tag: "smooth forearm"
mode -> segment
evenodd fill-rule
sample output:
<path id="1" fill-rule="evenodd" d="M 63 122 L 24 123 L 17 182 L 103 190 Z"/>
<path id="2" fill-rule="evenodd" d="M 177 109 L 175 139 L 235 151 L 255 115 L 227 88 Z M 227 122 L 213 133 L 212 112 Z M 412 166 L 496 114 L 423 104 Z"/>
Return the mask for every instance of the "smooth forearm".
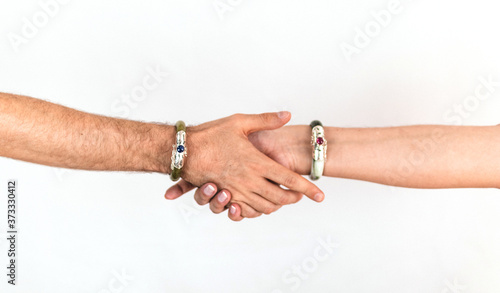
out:
<path id="1" fill-rule="evenodd" d="M 427 126 L 416 126 L 381 128 L 366 128 L 362 129 L 326 127 L 326 136 L 329 140 L 328 153 L 328 159 L 325 169 L 325 176 L 356 179 L 390 185 L 419 188 L 496 187 L 500 187 L 500 130 L 499 126 L 478 127 L 425 125 Z"/>
<path id="2" fill-rule="evenodd" d="M 169 146 L 173 143 L 174 129 L 170 126 L 119 119 L 86 113 L 48 102 L 27 97 L 7 94 L 0 94 L 0 156 L 46 165 L 69 168 L 91 170 L 138 171 L 149 171 L 166 173 L 169 159 Z"/>
<path id="3" fill-rule="evenodd" d="M 347 128 L 325 127 L 325 136 L 328 141 L 327 160 L 323 174 L 325 176 L 367 181 L 389 185 L 414 188 L 464 188 L 468 187 L 487 188 L 500 188 L 500 126 L 469 127 L 455 126 L 422 125 L 384 128 Z M 285 167 L 302 175 L 310 174 L 312 161 L 311 134 L 311 127 L 307 125 L 297 125 L 284 127 L 270 131 L 261 131 L 253 133 L 249 136 L 250 142 L 260 151 Z M 183 182 L 184 188 L 180 183 L 167 191 L 166 197 L 173 199 L 189 190 Z M 204 187 L 203 191 L 198 190 L 195 195 L 198 203 L 205 204 L 213 194 Z M 233 211 L 229 217 L 240 221 L 239 208 L 231 200 Z M 216 206 L 215 197 L 210 200 L 212 211 L 217 212 L 223 211 L 225 204 Z M 220 203 L 224 202 L 224 197 L 221 201 L 218 195 Z"/>

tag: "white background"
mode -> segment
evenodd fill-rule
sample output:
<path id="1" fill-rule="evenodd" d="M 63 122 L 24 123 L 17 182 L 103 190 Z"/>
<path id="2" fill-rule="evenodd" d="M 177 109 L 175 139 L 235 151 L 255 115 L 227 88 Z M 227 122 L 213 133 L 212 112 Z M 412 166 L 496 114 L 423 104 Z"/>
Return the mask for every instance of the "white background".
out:
<path id="1" fill-rule="evenodd" d="M 345 1 L 228 1 L 72 1 L 61 5 L 46 19 L 38 1 L 0 1 L 0 91 L 45 99 L 89 112 L 146 121 L 201 123 L 233 114 L 288 110 L 294 115 L 290 124 L 306 124 L 318 118 L 326 125 L 348 127 L 392 126 L 414 124 L 443 124 L 490 125 L 499 123 L 500 87 L 488 99 L 476 104 L 467 99 L 479 84 L 479 77 L 500 79 L 500 51 L 498 7 L 491 1 L 400 1 L 400 12 L 392 15 L 386 27 L 374 25 L 374 14 L 387 9 L 389 0 Z M 0 220 L 0 292 L 408 292 L 500 292 L 500 199 L 498 190 L 413 190 L 342 179 L 324 178 L 318 184 L 327 193 L 324 203 L 316 204 L 306 198 L 271 215 L 234 224 L 224 215 L 213 215 L 207 207 L 197 208 L 191 193 L 175 201 L 166 201 L 162 194 L 171 184 L 167 175 L 69 171 L 0 158 Z M 19 180 L 18 287 L 6 285 L 6 185 L 10 177 Z M 151 68 L 170 73 L 139 101 L 123 105 L 121 98 L 138 90 Z M 354 44 L 358 29 L 365 31 L 367 24 L 372 30 L 369 44 L 347 59 L 341 45 Z M 322 261 L 314 260 L 320 239 L 338 244 L 332 251 L 321 250 Z M 24 18 L 38 24 L 37 32 L 23 36 Z M 466 118 L 449 111 L 466 101 L 470 102 Z M 125 271 L 133 280 L 120 281 L 116 276 Z M 19 46 L 12 42 L 13 35 L 27 38 Z M 214 5 L 229 5 L 231 10 L 218 12 Z M 303 273 L 299 276 L 292 273 L 293 266 L 300 266 Z"/>

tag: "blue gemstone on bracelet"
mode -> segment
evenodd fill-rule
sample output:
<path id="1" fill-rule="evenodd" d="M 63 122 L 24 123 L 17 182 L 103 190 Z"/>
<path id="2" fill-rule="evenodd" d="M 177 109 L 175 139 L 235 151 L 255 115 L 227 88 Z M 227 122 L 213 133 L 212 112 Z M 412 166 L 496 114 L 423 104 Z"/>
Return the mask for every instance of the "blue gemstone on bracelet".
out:
<path id="1" fill-rule="evenodd" d="M 177 152 L 180 153 L 184 152 L 185 149 L 184 146 L 181 145 L 177 147 Z"/>

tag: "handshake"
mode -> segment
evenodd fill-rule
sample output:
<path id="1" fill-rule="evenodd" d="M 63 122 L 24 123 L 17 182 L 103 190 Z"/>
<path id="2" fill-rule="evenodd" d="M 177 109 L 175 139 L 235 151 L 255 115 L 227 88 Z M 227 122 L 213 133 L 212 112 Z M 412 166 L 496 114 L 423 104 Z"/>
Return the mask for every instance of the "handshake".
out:
<path id="1" fill-rule="evenodd" d="M 304 195 L 317 202 L 324 200 L 324 193 L 314 184 L 300 175 L 310 174 L 312 161 L 311 127 L 307 125 L 282 127 L 291 119 L 290 112 L 279 112 L 254 115 L 237 114 L 221 119 L 192 127 L 188 127 L 182 140 L 181 153 L 190 153 L 184 158 L 181 174 L 182 180 L 168 189 L 165 195 L 166 199 L 175 199 L 194 188 L 199 187 L 193 196 L 199 205 L 210 204 L 210 209 L 215 213 L 220 213 L 227 209 L 229 218 L 237 222 L 245 218 L 254 218 L 264 214 L 272 214 L 284 205 L 298 202 Z"/>
<path id="2" fill-rule="evenodd" d="M 474 126 L 421 125 L 377 128 L 348 128 L 326 127 L 316 141 L 312 140 L 318 133 L 308 125 L 284 126 L 291 118 L 290 112 L 268 113 L 257 115 L 237 114 L 180 131 L 177 127 L 115 118 L 87 113 L 38 99 L 17 95 L 0 93 L 0 156 L 55 167 L 88 170 L 157 172 L 171 175 L 172 179 L 183 178 L 180 182 L 168 189 L 165 195 L 166 199 L 174 199 L 196 187 L 195 200 L 202 205 L 209 203 L 212 212 L 219 213 L 229 208 L 229 218 L 236 221 L 274 212 L 284 205 L 298 202 L 304 195 L 319 203 L 326 197 L 319 188 L 301 175 L 324 176 L 360 180 L 388 185 L 413 188 L 500 188 L 500 157 L 498 153 L 500 145 L 500 126 Z M 321 160 L 326 154 L 326 143 L 321 147 L 323 137 L 332 142 L 328 161 Z"/>

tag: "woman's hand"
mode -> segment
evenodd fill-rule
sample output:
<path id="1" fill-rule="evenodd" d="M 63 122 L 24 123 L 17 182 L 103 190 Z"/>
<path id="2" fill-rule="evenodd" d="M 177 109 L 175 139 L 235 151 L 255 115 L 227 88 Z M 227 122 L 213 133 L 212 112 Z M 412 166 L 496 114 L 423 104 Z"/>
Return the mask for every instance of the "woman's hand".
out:
<path id="1" fill-rule="evenodd" d="M 324 195 L 314 184 L 271 159 L 259 150 L 265 150 L 265 136 L 273 134 L 251 134 L 259 131 L 279 128 L 289 121 L 291 113 L 285 112 L 278 113 L 268 113 L 257 115 L 248 115 L 238 114 L 197 126 L 187 128 L 187 142 L 188 156 L 182 172 L 184 180 L 168 190 L 165 196 L 168 199 L 174 199 L 196 186 L 200 186 L 207 181 L 213 184 L 204 185 L 194 198 L 201 204 L 206 203 L 202 191 L 214 195 L 217 190 L 221 190 L 214 205 L 214 209 L 223 204 L 234 203 L 232 212 L 243 217 L 257 217 L 263 213 L 268 214 L 274 212 L 283 205 L 294 203 L 301 199 L 303 194 L 317 201 L 323 200 Z M 254 146 L 252 142 L 257 144 L 264 148 L 259 149 Z M 280 150 L 277 143 L 272 149 Z M 282 150 L 286 151 L 287 146 L 283 146 Z M 282 189 L 280 185 L 289 189 Z"/>
<path id="2" fill-rule="evenodd" d="M 312 147 L 310 143 L 311 137 L 311 130 L 310 126 L 304 125 L 296 125 L 292 126 L 286 126 L 278 129 L 261 131 L 252 133 L 249 137 L 250 142 L 260 151 L 275 161 L 279 163 L 288 169 L 296 173 L 303 175 L 309 175 L 311 170 L 312 156 Z"/>
<path id="3" fill-rule="evenodd" d="M 302 175 L 306 175 L 310 173 L 311 157 L 310 130 L 310 126 L 288 126 L 273 130 L 267 130 L 255 132 L 248 136 L 249 141 L 261 152 L 288 169 Z M 231 201 L 233 195 L 226 189 L 218 189 L 216 184 L 208 183 L 200 187 L 195 193 L 194 198 L 198 204 L 203 205 L 210 203 L 210 209 L 215 213 L 222 213 L 231 202 L 228 216 L 233 220 L 238 221 L 245 217 L 241 212 L 242 210 L 236 201 Z M 173 199 L 178 197 L 194 188 L 195 187 L 182 179 L 180 182 L 167 190 L 166 194 L 166 198 Z M 317 200 L 321 201 L 323 197 Z"/>

